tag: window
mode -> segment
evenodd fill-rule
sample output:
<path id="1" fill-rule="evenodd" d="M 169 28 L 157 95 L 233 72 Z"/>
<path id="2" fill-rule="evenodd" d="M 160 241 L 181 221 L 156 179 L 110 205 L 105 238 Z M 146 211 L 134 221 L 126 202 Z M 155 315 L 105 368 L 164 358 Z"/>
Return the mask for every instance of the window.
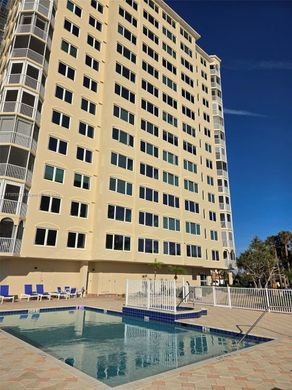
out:
<path id="1" fill-rule="evenodd" d="M 156 191 L 150 188 L 146 187 L 144 187 L 140 186 L 139 193 L 139 197 L 142 199 L 158 203 L 159 199 L 158 195 L 158 191 Z"/>
<path id="2" fill-rule="evenodd" d="M 87 36 L 87 44 L 89 45 L 98 51 L 100 51 L 101 47 L 101 45 L 100 41 L 99 41 L 95 38 L 89 34 Z"/>
<path id="3" fill-rule="evenodd" d="M 88 205 L 77 201 L 72 201 L 71 204 L 70 215 L 82 218 L 87 218 L 88 212 Z"/>
<path id="4" fill-rule="evenodd" d="M 184 169 L 190 171 L 188 172 L 197 173 L 197 165 L 194 163 L 184 159 Z"/>
<path id="5" fill-rule="evenodd" d="M 157 117 L 159 116 L 159 108 L 152 103 L 144 99 L 142 99 L 141 102 L 141 108 L 154 115 Z"/>
<path id="6" fill-rule="evenodd" d="M 121 7 L 119 7 L 119 15 L 121 16 L 131 24 L 135 27 L 137 27 L 137 20 L 128 12 Z"/>
<path id="7" fill-rule="evenodd" d="M 166 52 L 175 59 L 176 59 L 176 51 L 174 49 L 164 42 L 163 41 L 162 46 L 163 50 Z"/>
<path id="8" fill-rule="evenodd" d="M 140 149 L 141 151 L 150 155 L 158 158 L 158 148 L 152 144 L 141 140 L 140 143 Z"/>
<path id="9" fill-rule="evenodd" d="M 132 196 L 132 184 L 123 180 L 115 178 L 110 177 L 109 185 L 109 189 L 112 191 L 127 195 Z"/>
<path id="10" fill-rule="evenodd" d="M 155 27 L 158 29 L 159 27 L 159 22 L 150 14 L 146 11 L 144 9 L 143 13 L 143 17 L 150 23 Z"/>
<path id="11" fill-rule="evenodd" d="M 164 171 L 163 172 L 163 182 L 164 182 L 171 185 L 178 186 L 179 186 L 179 177 L 171 173 Z"/>
<path id="12" fill-rule="evenodd" d="M 115 165 L 122 168 L 133 171 L 133 160 L 128 157 L 121 154 L 112 152 L 111 155 L 111 164 Z"/>
<path id="13" fill-rule="evenodd" d="M 208 78 L 207 73 L 202 70 L 201 71 L 201 75 L 206 81 Z"/>
<path id="14" fill-rule="evenodd" d="M 139 238 L 138 241 L 138 252 L 151 253 L 159 253 L 159 240 Z"/>
<path id="15" fill-rule="evenodd" d="M 216 213 L 212 211 L 209 211 L 209 220 L 214 221 L 216 221 Z"/>
<path id="16" fill-rule="evenodd" d="M 184 89 L 182 89 L 182 96 L 187 100 L 194 104 L 195 100 L 194 96 L 191 93 Z"/>
<path id="17" fill-rule="evenodd" d="M 163 160 L 173 165 L 178 165 L 178 156 L 170 152 L 163 150 Z"/>
<path id="18" fill-rule="evenodd" d="M 204 130 L 204 134 L 208 137 L 211 138 L 211 132 L 209 128 L 208 130 L 205 126 Z"/>
<path id="19" fill-rule="evenodd" d="M 170 62 L 163 58 L 162 63 L 163 66 L 175 75 L 176 75 L 177 71 L 176 67 Z"/>
<path id="20" fill-rule="evenodd" d="M 112 138 L 128 146 L 129 146 L 133 147 L 134 143 L 134 137 L 129 134 L 126 132 L 116 128 L 113 128 L 112 131 Z"/>
<path id="21" fill-rule="evenodd" d="M 144 3 L 148 4 L 157 14 L 159 11 L 159 7 L 155 4 L 153 0 L 144 0 Z"/>
<path id="22" fill-rule="evenodd" d="M 76 16 L 81 17 L 82 10 L 81 9 L 81 8 L 76 5 L 76 4 L 69 0 L 67 0 L 67 9 L 68 9 L 73 12 Z"/>
<path id="23" fill-rule="evenodd" d="M 56 246 L 57 230 L 48 229 L 42 228 L 37 228 L 36 230 L 35 241 L 35 245 L 50 246 Z"/>
<path id="24" fill-rule="evenodd" d="M 106 237 L 106 249 L 118 250 L 125 251 L 130 251 L 130 237 L 125 236 L 121 235 L 113 234 L 107 234 Z"/>
<path id="25" fill-rule="evenodd" d="M 186 222 L 186 233 L 192 234 L 195 235 L 200 235 L 200 225 L 196 223 L 190 222 Z"/>
<path id="26" fill-rule="evenodd" d="M 178 137 L 169 132 L 168 132 L 164 130 L 163 131 L 163 140 L 168 142 L 169 143 L 173 145 L 178 146 Z"/>
<path id="27" fill-rule="evenodd" d="M 173 195 L 164 193 L 163 196 L 163 204 L 171 207 L 178 208 L 179 208 L 179 198 L 174 196 Z"/>
<path id="28" fill-rule="evenodd" d="M 213 230 L 210 230 L 210 236 L 211 240 L 217 241 L 218 239 L 218 232 Z"/>
<path id="29" fill-rule="evenodd" d="M 183 81 L 187 84 L 191 86 L 193 89 L 194 85 L 194 81 L 188 76 L 182 72 L 181 75 L 182 82 Z"/>
<path id="30" fill-rule="evenodd" d="M 95 60 L 95 59 L 88 55 L 86 55 L 85 58 L 85 64 L 91 68 L 97 71 L 99 71 L 99 62 Z"/>
<path id="31" fill-rule="evenodd" d="M 136 1 L 132 0 L 125 0 L 127 4 L 129 4 L 133 9 L 137 11 L 138 9 L 138 3 Z"/>
<path id="32" fill-rule="evenodd" d="M 66 19 L 64 21 L 64 29 L 68 31 L 77 37 L 79 36 L 79 28 L 74 24 Z"/>
<path id="33" fill-rule="evenodd" d="M 52 121 L 53 123 L 61 126 L 67 128 L 69 128 L 70 124 L 70 117 L 64 114 L 53 110 L 52 117 Z"/>
<path id="34" fill-rule="evenodd" d="M 91 102 L 86 99 L 82 98 L 81 101 L 81 109 L 93 115 L 97 114 L 96 113 L 96 105 L 92 102 Z"/>
<path id="35" fill-rule="evenodd" d="M 210 169 L 213 169 L 213 164 L 211 160 L 207 159 L 206 160 L 206 167 Z"/>
<path id="36" fill-rule="evenodd" d="M 192 43 L 192 38 L 190 34 L 181 27 L 180 28 L 180 34 L 191 43 Z"/>
<path id="37" fill-rule="evenodd" d="M 119 43 L 117 43 L 117 52 L 124 56 L 124 57 L 128 59 L 135 64 L 136 64 L 136 55 L 127 48 Z"/>
<path id="38" fill-rule="evenodd" d="M 175 109 L 177 109 L 177 101 L 173 98 L 167 94 L 165 93 L 163 93 L 163 102 L 164 102 L 169 105 Z"/>
<path id="39" fill-rule="evenodd" d="M 67 65 L 61 62 L 59 62 L 58 70 L 58 74 L 59 73 L 72 80 L 74 80 L 75 76 L 75 70 Z"/>
<path id="40" fill-rule="evenodd" d="M 148 92 L 156 97 L 160 96 L 159 95 L 158 88 L 154 87 L 154 85 L 147 81 L 143 79 L 142 79 L 141 83 L 142 89 L 146 90 Z"/>
<path id="41" fill-rule="evenodd" d="M 207 101 L 204 97 L 202 100 L 203 105 L 207 107 L 208 109 L 209 105 L 208 99 Z"/>
<path id="42" fill-rule="evenodd" d="M 169 230 L 176 231 L 180 231 L 180 220 L 178 219 L 173 218 L 169 217 L 163 217 L 163 228 Z"/>
<path id="43" fill-rule="evenodd" d="M 169 124 L 175 127 L 177 127 L 177 118 L 170 114 L 164 111 L 163 112 L 163 120 Z"/>
<path id="44" fill-rule="evenodd" d="M 74 175 L 74 181 L 73 185 L 76 187 L 88 190 L 90 189 L 90 177 L 82 174 L 76 173 Z"/>
<path id="45" fill-rule="evenodd" d="M 100 13 L 102 14 L 103 12 L 103 8 L 104 8 L 102 4 L 99 1 L 95 0 L 91 0 L 91 6 L 95 9 Z"/>
<path id="46" fill-rule="evenodd" d="M 120 96 L 129 101 L 132 103 L 135 103 L 135 94 L 126 88 L 116 83 L 115 84 L 115 93 Z"/>
<path id="47" fill-rule="evenodd" d="M 59 183 L 63 183 L 64 179 L 64 170 L 56 167 L 55 166 L 45 165 L 44 179 L 57 182 Z"/>
<path id="48" fill-rule="evenodd" d="M 192 50 L 186 45 L 182 42 L 180 44 L 181 51 L 182 50 L 188 55 L 191 57 L 192 57 Z"/>
<path id="49" fill-rule="evenodd" d="M 185 200 L 185 210 L 191 212 L 195 213 L 199 213 L 199 204 L 193 201 L 187 200 Z"/>
<path id="50" fill-rule="evenodd" d="M 151 213 L 139 211 L 139 224 L 154 227 L 158 227 L 159 225 L 159 216 Z"/>
<path id="51" fill-rule="evenodd" d="M 89 150 L 78 146 L 77 148 L 76 157 L 77 159 L 88 163 L 92 163 L 92 152 Z"/>
<path id="52" fill-rule="evenodd" d="M 188 152 L 194 155 L 196 155 L 196 146 L 186 141 L 183 141 L 183 149 Z"/>
<path id="53" fill-rule="evenodd" d="M 131 222 L 131 218 L 132 210 L 124 207 L 113 205 L 108 205 L 108 218 L 111 219 L 126 222 Z"/>
<path id="54" fill-rule="evenodd" d="M 214 181 L 213 177 L 207 175 L 207 184 L 213 186 L 214 186 Z"/>
<path id="55" fill-rule="evenodd" d="M 83 80 L 83 86 L 94 92 L 97 92 L 97 82 L 95 81 L 91 78 L 84 75 Z"/>
<path id="56" fill-rule="evenodd" d="M 136 78 L 135 73 L 133 72 L 125 66 L 118 63 L 116 63 L 116 72 L 120 74 L 121 75 L 134 83 Z"/>
<path id="57" fill-rule="evenodd" d="M 175 34 L 174 34 L 167 29 L 168 28 L 163 27 L 162 30 L 163 34 L 174 43 L 176 43 L 176 38 Z"/>
<path id="58" fill-rule="evenodd" d="M 79 122 L 79 133 L 90 138 L 94 138 L 94 127 L 84 122 Z"/>
<path id="59" fill-rule="evenodd" d="M 208 193 L 208 201 L 211 203 L 215 203 L 215 195 L 211 193 Z"/>
<path id="60" fill-rule="evenodd" d="M 48 149 L 55 152 L 65 155 L 67 154 L 67 142 L 61 140 L 57 138 L 53 137 L 50 136 L 49 139 Z"/>
<path id="61" fill-rule="evenodd" d="M 68 103 L 71 104 L 72 102 L 73 95 L 72 92 L 58 85 L 56 87 L 55 93 L 55 97 Z"/>
<path id="62" fill-rule="evenodd" d="M 195 112 L 191 110 L 187 107 L 183 105 L 182 106 L 182 113 L 193 120 L 195 120 Z"/>
<path id="63" fill-rule="evenodd" d="M 68 232 L 67 247 L 70 248 L 76 248 L 80 249 L 85 248 L 85 234 L 83 233 L 72 232 Z"/>
<path id="64" fill-rule="evenodd" d="M 193 72 L 193 65 L 191 65 L 189 61 L 188 61 L 182 57 L 181 58 L 181 64 L 187 68 L 190 72 Z"/>
<path id="65" fill-rule="evenodd" d="M 184 189 L 189 191 L 192 192 L 198 193 L 198 184 L 190 180 L 184 179 Z"/>
<path id="66" fill-rule="evenodd" d="M 162 79 L 163 83 L 164 84 L 176 92 L 177 90 L 177 84 L 169 78 L 167 76 L 163 75 Z"/>
<path id="67" fill-rule="evenodd" d="M 141 129 L 157 137 L 159 136 L 159 130 L 157 126 L 150 122 L 143 119 L 141 119 Z"/>
<path id="68" fill-rule="evenodd" d="M 60 211 L 61 199 L 55 197 L 44 195 L 41 196 L 40 206 L 40 210 L 52 213 L 59 213 Z"/>
<path id="69" fill-rule="evenodd" d="M 192 245 L 186 245 L 187 253 L 187 257 L 201 258 L 202 256 L 201 252 L 201 248 L 200 246 Z"/>
<path id="70" fill-rule="evenodd" d="M 195 128 L 194 128 L 191 126 L 185 123 L 183 123 L 183 131 L 188 134 L 192 136 L 192 137 L 196 137 L 196 132 Z"/>
<path id="71" fill-rule="evenodd" d="M 150 165 L 142 163 L 140 163 L 140 174 L 148 177 L 153 178 L 157 180 L 159 179 L 159 173 L 158 169 Z"/>
<path id="72" fill-rule="evenodd" d="M 151 30 L 144 26 L 143 27 L 143 34 L 149 38 L 151 40 L 158 45 L 159 44 L 159 40 L 158 36 L 151 31 Z"/>
<path id="73" fill-rule="evenodd" d="M 133 44 L 136 45 L 137 40 L 136 36 L 123 26 L 120 24 L 118 24 L 118 33 L 120 34 L 128 40 Z"/>
<path id="74" fill-rule="evenodd" d="M 204 112 L 203 115 L 203 119 L 208 122 L 210 122 L 210 116 Z"/>
<path id="75" fill-rule="evenodd" d="M 217 250 L 212 250 L 212 260 L 214 261 L 218 261 L 220 260 L 219 255 L 219 251 Z"/>
<path id="76" fill-rule="evenodd" d="M 62 50 L 70 55 L 75 58 L 77 57 L 77 48 L 70 43 L 69 43 L 63 39 L 62 38 L 61 45 L 61 50 Z"/>
<path id="77" fill-rule="evenodd" d="M 159 61 L 159 56 L 157 52 L 149 46 L 144 43 L 142 45 L 142 49 L 144 53 L 145 53 L 155 60 L 155 61 Z"/>
<path id="78" fill-rule="evenodd" d="M 174 28 L 176 27 L 176 22 L 167 14 L 163 11 L 162 14 L 163 19 Z"/>
<path id="79" fill-rule="evenodd" d="M 90 25 L 96 29 L 98 31 L 102 31 L 102 23 L 90 15 L 89 16 L 89 25 Z"/>
<path id="80" fill-rule="evenodd" d="M 114 105 L 113 114 L 115 116 L 122 120 L 127 122 L 133 125 L 134 125 L 134 115 L 128 111 L 118 106 Z"/>
<path id="81" fill-rule="evenodd" d="M 145 61 L 142 61 L 142 69 L 157 79 L 159 78 L 159 73 L 153 66 L 149 64 Z"/>
<path id="82" fill-rule="evenodd" d="M 164 243 L 163 241 L 163 252 L 165 255 L 180 256 L 181 254 L 181 244 L 179 243 L 165 241 Z"/>

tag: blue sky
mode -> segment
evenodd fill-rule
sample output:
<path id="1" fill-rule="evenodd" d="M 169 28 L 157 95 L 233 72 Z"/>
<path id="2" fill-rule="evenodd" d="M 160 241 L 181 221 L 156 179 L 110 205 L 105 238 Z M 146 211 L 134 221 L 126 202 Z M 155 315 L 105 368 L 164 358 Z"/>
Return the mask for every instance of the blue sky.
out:
<path id="1" fill-rule="evenodd" d="M 251 239 L 256 235 L 262 238 L 282 230 L 292 230 L 292 36 L 291 32 L 292 8 L 292 1 L 214 1 L 168 0 L 167 3 L 193 27 L 202 36 L 198 43 L 207 53 L 218 55 L 222 61 L 222 77 L 225 121 L 233 213 L 237 254 L 246 249 Z"/>

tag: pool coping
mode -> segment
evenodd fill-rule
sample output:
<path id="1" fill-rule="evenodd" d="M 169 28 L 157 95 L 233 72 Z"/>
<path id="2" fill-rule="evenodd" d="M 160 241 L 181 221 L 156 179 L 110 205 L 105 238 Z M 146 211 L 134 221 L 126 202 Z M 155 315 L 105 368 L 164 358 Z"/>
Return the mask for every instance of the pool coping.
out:
<path id="1" fill-rule="evenodd" d="M 261 343 L 250 346 L 218 356 L 208 358 L 204 360 L 168 370 L 161 373 L 120 385 L 112 387 L 91 376 L 76 368 L 69 365 L 50 354 L 5 331 L 4 329 L 0 328 L 0 333 L 11 339 L 24 345 L 28 348 L 37 353 L 40 357 L 45 357 L 51 361 L 60 364 L 63 369 L 69 372 L 76 377 L 87 381 L 91 386 L 95 387 L 99 390 L 108 390 L 112 389 L 123 390 L 134 389 L 140 385 L 147 385 L 151 379 L 151 381 L 165 378 L 165 374 L 172 375 L 178 374 L 187 369 L 191 370 L 199 367 L 203 365 L 213 363 L 227 359 L 231 356 L 235 356 L 243 351 L 251 350 L 262 345 L 275 343 L 279 340 L 276 338 L 272 339 L 267 337 L 251 335 L 248 335 L 248 339 L 256 340 Z M 125 317 L 121 311 L 85 305 L 73 305 L 71 306 L 52 307 L 23 309 L 17 309 L 5 311 L 0 311 L 0 317 L 5 315 L 26 314 L 34 314 L 48 312 L 74 310 L 85 310 L 122 317 Z M 234 336 L 238 338 L 243 335 L 241 333 L 219 328 L 212 328 L 194 324 L 184 323 L 182 319 L 174 322 L 175 325 L 184 328 L 188 328 L 206 333 L 210 333 L 225 336 Z M 151 320 L 151 322 L 158 322 L 160 321 L 155 321 Z"/>

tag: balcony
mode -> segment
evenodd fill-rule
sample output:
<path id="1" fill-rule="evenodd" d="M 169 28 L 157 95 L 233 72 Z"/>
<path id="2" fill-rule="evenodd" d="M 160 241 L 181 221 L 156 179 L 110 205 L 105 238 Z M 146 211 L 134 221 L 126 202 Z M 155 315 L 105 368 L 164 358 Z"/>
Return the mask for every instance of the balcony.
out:
<path id="1" fill-rule="evenodd" d="M 220 77 L 220 70 L 217 68 L 212 68 L 214 69 L 210 69 L 210 74 L 213 75 Z"/>
<path id="2" fill-rule="evenodd" d="M 29 48 L 14 48 L 11 53 L 11 58 L 29 58 L 34 61 L 40 65 L 43 65 L 44 59 L 44 55 L 37 52 Z"/>
<path id="3" fill-rule="evenodd" d="M 223 247 L 229 247 L 233 248 L 234 247 L 233 242 L 234 241 L 228 240 L 223 240 L 222 243 L 223 243 Z"/>
<path id="4" fill-rule="evenodd" d="M 31 33 L 35 35 L 39 38 L 47 42 L 48 34 L 47 32 L 32 24 L 21 24 L 17 26 L 16 33 Z"/>
<path id="5" fill-rule="evenodd" d="M 29 2 L 25 2 L 23 1 L 20 9 L 23 11 L 36 11 L 38 12 L 47 18 L 48 18 L 50 12 L 49 9 L 40 4 L 36 1 Z"/>
<path id="6" fill-rule="evenodd" d="M 221 210 L 230 211 L 231 211 L 230 204 L 224 203 L 219 203 L 219 207 Z"/>
<path id="7" fill-rule="evenodd" d="M 21 244 L 21 240 L 19 239 L 12 238 L 0 237 L 0 253 L 12 253 L 19 254 L 20 252 Z"/>
<path id="8" fill-rule="evenodd" d="M 228 174 L 227 171 L 226 171 L 222 169 L 217 169 L 217 176 L 221 176 L 227 179 L 228 178 Z"/>
<path id="9" fill-rule="evenodd" d="M 225 149 L 224 151 L 220 150 L 222 151 L 216 151 L 216 159 L 222 161 L 226 162 L 226 158 Z"/>
<path id="10" fill-rule="evenodd" d="M 221 97 L 220 97 L 216 94 L 217 95 L 212 95 L 212 101 L 215 102 L 216 102 L 222 105 L 223 102 Z"/>
<path id="11" fill-rule="evenodd" d="M 22 180 L 25 180 L 30 183 L 32 178 L 32 171 L 29 170 L 23 167 L 7 163 L 0 163 L 0 176 L 4 176 L 11 177 Z"/>
<path id="12" fill-rule="evenodd" d="M 36 151 L 37 144 L 36 140 L 31 137 L 25 135 L 20 133 L 12 132 L 0 132 L 0 142 L 1 144 L 6 143 L 16 144 L 26 148 L 28 148 L 35 153 Z"/>
<path id="13" fill-rule="evenodd" d="M 16 73 L 18 74 L 8 74 L 5 78 L 3 84 L 22 84 L 36 91 L 40 92 L 40 91 L 44 92 L 44 87 L 35 79 L 31 77 L 26 74 Z"/>
<path id="14" fill-rule="evenodd" d="M 218 81 L 215 81 L 211 82 L 211 88 L 216 88 L 220 90 L 221 92 L 221 85 Z"/>
<path id="15" fill-rule="evenodd" d="M 218 105 L 215 106 L 215 108 L 213 104 L 212 114 L 215 116 L 219 116 L 223 118 L 223 113 L 221 109 L 220 111 Z"/>
<path id="16" fill-rule="evenodd" d="M 229 195 L 229 188 L 225 186 L 218 186 L 218 191 L 223 194 Z"/>
<path id="17" fill-rule="evenodd" d="M 21 217 L 25 217 L 27 209 L 27 204 L 13 200 L 4 199 L 0 199 L 0 212 L 1 212 L 5 214 L 11 214 L 18 215 Z"/>
<path id="18" fill-rule="evenodd" d="M 15 101 L 5 101 L 1 103 L 0 107 L 0 111 L 3 113 L 19 113 L 33 119 L 40 121 L 40 114 L 34 107 L 21 102 Z"/>
<path id="19" fill-rule="evenodd" d="M 221 221 L 221 228 L 232 230 L 232 223 L 230 222 L 225 221 Z"/>
<path id="20" fill-rule="evenodd" d="M 225 147 L 225 140 L 224 140 L 220 138 L 215 138 L 215 143 L 216 145 L 220 145 L 224 147 Z"/>

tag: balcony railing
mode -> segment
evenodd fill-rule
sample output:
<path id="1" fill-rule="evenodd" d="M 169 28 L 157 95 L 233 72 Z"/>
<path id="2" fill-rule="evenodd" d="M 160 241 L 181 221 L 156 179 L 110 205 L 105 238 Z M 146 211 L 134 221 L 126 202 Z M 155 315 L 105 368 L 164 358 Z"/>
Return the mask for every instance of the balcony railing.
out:
<path id="1" fill-rule="evenodd" d="M 215 143 L 216 145 L 220 145 L 225 147 L 225 140 L 224 140 L 220 138 L 215 138 Z"/>
<path id="2" fill-rule="evenodd" d="M 232 225 L 231 222 L 221 221 L 221 228 L 230 229 L 232 229 Z"/>
<path id="3" fill-rule="evenodd" d="M 228 240 L 223 240 L 223 247 L 229 247 L 233 248 L 234 247 L 233 242 L 234 241 Z"/>
<path id="4" fill-rule="evenodd" d="M 215 82 L 211 82 L 211 86 L 212 88 L 216 88 L 221 90 L 221 84 L 216 81 Z"/>
<path id="5" fill-rule="evenodd" d="M 21 241 L 20 239 L 10 238 L 0 237 L 0 253 L 14 253 L 18 254 L 20 253 L 21 245 Z"/>
<path id="6" fill-rule="evenodd" d="M 18 33 L 32 33 L 43 40 L 46 41 L 48 36 L 47 32 L 32 24 L 21 24 L 23 25 L 18 25 L 16 31 Z"/>
<path id="7" fill-rule="evenodd" d="M 217 103 L 222 104 L 222 98 L 220 97 L 216 94 L 217 95 L 212 95 L 212 101 L 215 102 L 219 102 Z"/>
<path id="8" fill-rule="evenodd" d="M 210 69 L 210 71 L 211 75 L 215 75 L 219 77 L 220 77 L 220 70 L 216 68 L 212 68 L 214 69 Z"/>
<path id="9" fill-rule="evenodd" d="M 214 121 L 214 129 L 219 130 L 224 132 L 224 124 L 222 123 L 220 123 L 216 121 Z"/>
<path id="10" fill-rule="evenodd" d="M 226 154 L 224 152 L 220 151 L 221 152 L 216 152 L 216 159 L 219 160 L 227 162 L 226 161 Z"/>
<path id="11" fill-rule="evenodd" d="M 219 203 L 219 208 L 222 210 L 230 211 L 230 209 L 231 211 L 230 204 L 224 203 Z"/>
<path id="12" fill-rule="evenodd" d="M 12 132 L 0 132 L 0 143 L 11 143 L 19 145 L 24 147 L 29 148 L 34 152 L 36 151 L 37 142 L 31 137 L 24 135 L 20 133 Z"/>
<path id="13" fill-rule="evenodd" d="M 21 9 L 21 10 L 28 11 L 36 11 L 48 18 L 49 14 L 49 9 L 47 8 L 35 1 L 31 1 L 33 2 L 22 2 Z"/>
<path id="14" fill-rule="evenodd" d="M 23 84 L 37 91 L 40 91 L 41 87 L 41 83 L 39 82 L 35 79 L 31 77 L 26 74 L 22 74 L 18 73 L 20 74 L 9 74 L 5 77 L 4 82 L 6 84 Z"/>
<path id="15" fill-rule="evenodd" d="M 31 182 L 32 174 L 32 172 L 23 167 L 7 163 L 0 163 L 0 176 L 4 176 L 16 178 L 21 180 L 25 180 L 29 182 Z"/>
<path id="16" fill-rule="evenodd" d="M 225 186 L 218 186 L 218 191 L 221 193 L 229 195 L 229 188 Z"/>
<path id="17" fill-rule="evenodd" d="M 223 176 L 224 178 L 228 178 L 228 174 L 227 171 L 226 171 L 222 169 L 217 169 L 217 175 L 219 176 Z"/>
<path id="18" fill-rule="evenodd" d="M 5 214 L 13 214 L 18 215 L 22 217 L 25 217 L 27 209 L 27 204 L 13 200 L 4 199 L 0 199 L 0 212 L 4 213 Z"/>
<path id="19" fill-rule="evenodd" d="M 25 58 L 27 57 L 41 65 L 43 64 L 44 60 L 44 55 L 41 54 L 29 48 L 14 48 L 11 53 L 11 57 L 16 58 L 20 58 L 24 57 Z"/>
<path id="20" fill-rule="evenodd" d="M 28 117 L 35 119 L 40 119 L 40 114 L 35 108 L 31 106 L 21 102 L 15 101 L 5 101 L 1 103 L 0 107 L 1 107 L 0 111 L 8 113 L 20 113 Z"/>

